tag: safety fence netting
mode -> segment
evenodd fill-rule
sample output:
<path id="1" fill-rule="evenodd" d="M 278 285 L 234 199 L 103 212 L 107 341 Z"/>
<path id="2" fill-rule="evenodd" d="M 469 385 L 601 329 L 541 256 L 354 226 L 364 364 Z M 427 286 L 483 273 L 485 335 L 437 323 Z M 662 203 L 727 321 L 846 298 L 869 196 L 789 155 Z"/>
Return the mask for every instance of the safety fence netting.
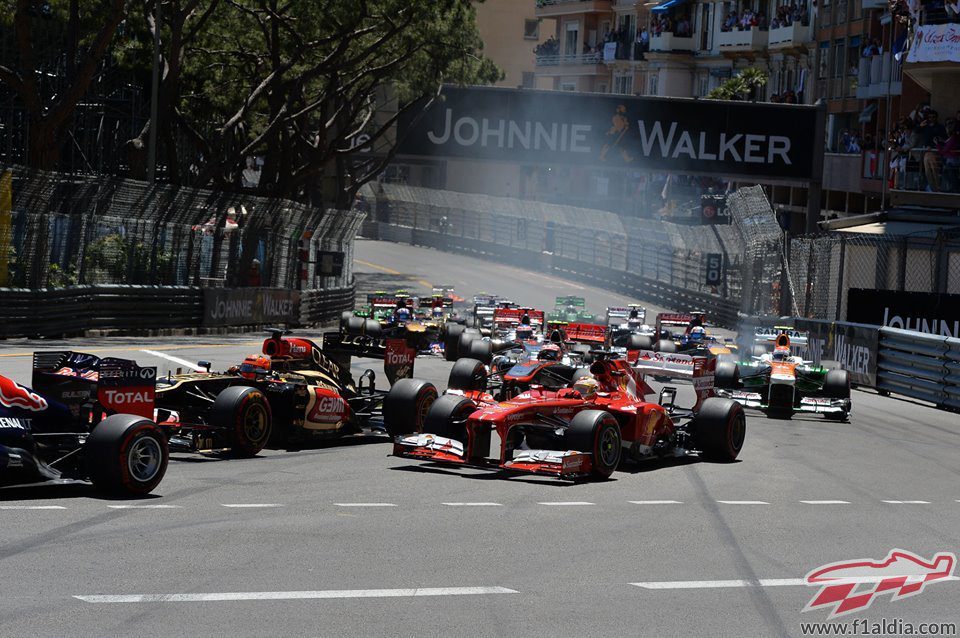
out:
<path id="1" fill-rule="evenodd" d="M 237 193 L 159 185 L 104 176 L 78 177 L 0 165 L 0 286 L 34 289 L 103 284 L 221 287 L 245 286 L 312 289 L 344 288 L 352 285 L 353 239 L 365 215 L 359 211 L 318 210 L 296 202 Z"/>

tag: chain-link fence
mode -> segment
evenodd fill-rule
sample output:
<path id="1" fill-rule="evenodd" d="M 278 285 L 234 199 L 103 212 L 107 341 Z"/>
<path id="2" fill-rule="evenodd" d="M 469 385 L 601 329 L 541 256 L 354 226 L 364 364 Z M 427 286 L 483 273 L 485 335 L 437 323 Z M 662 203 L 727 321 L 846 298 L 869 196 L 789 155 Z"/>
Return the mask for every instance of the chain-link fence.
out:
<path id="1" fill-rule="evenodd" d="M 781 281 L 783 258 L 783 232 L 778 223 L 769 202 L 760 186 L 740 188 L 727 197 L 727 206 L 737 235 L 741 240 L 741 266 L 739 270 L 741 284 L 740 295 L 740 313 L 749 316 L 780 315 Z"/>
<path id="2" fill-rule="evenodd" d="M 108 177 L 77 178 L 63 175 L 0 167 L 0 175 L 7 173 L 7 206 L 0 194 L 0 286 L 36 289 L 88 284 L 182 285 L 212 287 L 342 288 L 352 284 L 352 240 L 364 216 L 359 211 L 322 211 L 291 201 L 196 189 L 149 185 L 145 183 Z M 337 253 L 337 269 L 319 267 L 317 257 L 322 253 Z"/>

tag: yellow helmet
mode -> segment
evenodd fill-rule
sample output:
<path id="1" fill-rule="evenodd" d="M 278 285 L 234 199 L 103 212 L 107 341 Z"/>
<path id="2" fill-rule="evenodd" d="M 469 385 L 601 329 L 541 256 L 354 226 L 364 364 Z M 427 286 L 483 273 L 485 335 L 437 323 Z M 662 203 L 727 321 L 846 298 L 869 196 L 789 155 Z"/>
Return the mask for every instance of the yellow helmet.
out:
<path id="1" fill-rule="evenodd" d="M 590 377 L 583 377 L 574 382 L 573 389 L 577 390 L 584 399 L 589 400 L 595 399 L 598 391 L 598 382 L 594 379 Z"/>

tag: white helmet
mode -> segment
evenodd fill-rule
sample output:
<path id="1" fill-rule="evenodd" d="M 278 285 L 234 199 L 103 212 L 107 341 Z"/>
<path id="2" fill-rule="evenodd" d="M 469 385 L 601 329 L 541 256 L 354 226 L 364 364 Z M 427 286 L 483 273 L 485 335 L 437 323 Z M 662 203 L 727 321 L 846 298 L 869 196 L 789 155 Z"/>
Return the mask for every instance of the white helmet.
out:
<path id="1" fill-rule="evenodd" d="M 595 379 L 591 377 L 582 377 L 574 383 L 573 388 L 578 391 L 585 400 L 592 400 L 596 398 L 599 385 Z"/>

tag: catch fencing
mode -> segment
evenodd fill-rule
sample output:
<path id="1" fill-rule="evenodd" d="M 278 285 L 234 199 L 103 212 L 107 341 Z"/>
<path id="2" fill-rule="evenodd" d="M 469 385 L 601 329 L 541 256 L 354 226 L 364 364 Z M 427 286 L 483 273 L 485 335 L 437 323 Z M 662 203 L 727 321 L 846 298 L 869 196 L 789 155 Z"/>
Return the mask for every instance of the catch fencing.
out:
<path id="1" fill-rule="evenodd" d="M 746 219 L 731 225 L 691 226 L 650 219 L 622 218 L 610 212 L 525 200 L 420 188 L 384 183 L 368 190 L 376 204 L 375 225 L 371 222 L 365 229 L 365 234 L 437 247 L 442 249 L 472 252 L 537 269 L 553 271 L 678 309 L 703 309 L 720 325 L 736 327 L 739 313 L 754 314 L 768 310 L 769 298 L 779 267 L 748 271 L 768 279 L 755 282 L 743 274 L 754 267 L 752 254 L 766 257 L 770 252 L 765 245 L 748 250 L 746 230 L 752 231 L 757 222 Z M 772 221 L 774 215 L 760 189 L 743 189 L 744 209 L 759 219 L 763 209 Z M 722 255 L 724 275 L 719 282 L 708 283 L 707 255 Z M 745 302 L 745 281 L 753 282 L 756 294 Z"/>
<path id="2" fill-rule="evenodd" d="M 186 327 L 202 325 L 203 289 L 223 289 L 218 298 L 229 297 L 231 290 L 302 290 L 305 311 L 301 323 L 332 320 L 344 309 L 352 308 L 353 278 L 353 240 L 365 216 L 361 211 L 322 210 L 286 200 L 146 183 L 103 176 L 86 178 L 13 167 L 0 169 L 0 288 L 1 318 L 10 320 L 0 332 L 4 336 L 68 334 L 91 328 Z M 134 290 L 151 290 L 142 295 Z"/>

